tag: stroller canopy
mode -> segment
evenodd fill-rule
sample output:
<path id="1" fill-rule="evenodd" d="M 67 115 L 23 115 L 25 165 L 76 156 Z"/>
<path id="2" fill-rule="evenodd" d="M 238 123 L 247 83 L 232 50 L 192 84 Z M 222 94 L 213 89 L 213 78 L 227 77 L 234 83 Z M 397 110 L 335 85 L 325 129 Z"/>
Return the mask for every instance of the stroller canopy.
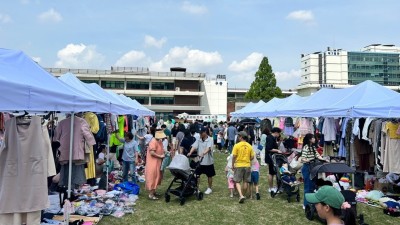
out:
<path id="1" fill-rule="evenodd" d="M 341 173 L 355 173 L 355 169 L 354 169 L 343 163 L 328 163 L 320 165 L 314 167 L 311 171 L 311 179 L 315 179 L 313 178 L 319 173 L 325 173 L 327 172 L 336 174 Z"/>
<path id="2" fill-rule="evenodd" d="M 190 171 L 190 167 L 188 158 L 185 156 L 181 154 L 177 155 L 175 155 L 171 162 L 169 166 L 169 169 L 174 169 L 186 171 Z"/>

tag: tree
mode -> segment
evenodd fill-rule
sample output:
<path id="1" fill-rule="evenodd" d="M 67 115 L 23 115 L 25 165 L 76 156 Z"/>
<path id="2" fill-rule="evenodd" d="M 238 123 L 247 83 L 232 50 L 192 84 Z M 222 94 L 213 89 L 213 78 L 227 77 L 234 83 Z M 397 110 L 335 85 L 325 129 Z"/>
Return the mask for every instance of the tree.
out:
<path id="1" fill-rule="evenodd" d="M 267 57 L 264 57 L 260 64 L 259 68 L 255 75 L 255 79 L 252 83 L 248 92 L 246 93 L 245 98 L 249 100 L 261 100 L 268 101 L 275 97 L 283 97 L 282 92 L 280 88 L 276 86 L 276 80 L 275 75 L 272 70 L 272 68 L 269 64 Z"/>

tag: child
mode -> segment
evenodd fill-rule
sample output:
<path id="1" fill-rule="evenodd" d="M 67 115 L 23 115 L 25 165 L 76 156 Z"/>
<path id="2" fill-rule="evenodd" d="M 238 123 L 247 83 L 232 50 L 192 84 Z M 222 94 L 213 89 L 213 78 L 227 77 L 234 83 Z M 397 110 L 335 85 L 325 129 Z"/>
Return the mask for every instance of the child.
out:
<path id="1" fill-rule="evenodd" d="M 295 177 L 288 169 L 288 165 L 285 161 L 281 166 L 280 168 L 280 172 L 282 180 L 286 182 L 287 183 L 292 186 L 292 185 L 297 184 L 296 178 Z"/>
<path id="2" fill-rule="evenodd" d="M 223 132 L 221 131 L 219 131 L 217 135 L 217 142 L 218 150 L 221 151 L 222 151 L 222 146 Z"/>
<path id="3" fill-rule="evenodd" d="M 253 194 L 253 186 L 255 189 L 256 195 L 256 199 L 259 200 L 260 200 L 259 187 L 258 189 L 259 175 L 259 171 L 260 165 L 256 157 L 254 157 L 252 161 L 251 172 L 251 186 L 250 190 L 251 198 L 253 197 L 252 192 Z"/>
<path id="4" fill-rule="evenodd" d="M 233 198 L 233 194 L 235 187 L 235 183 L 233 179 L 234 175 L 234 170 L 233 172 L 231 165 L 232 167 L 232 155 L 229 155 L 227 159 L 228 162 L 225 169 L 226 175 L 227 175 L 228 187 L 230 191 L 230 197 Z"/>

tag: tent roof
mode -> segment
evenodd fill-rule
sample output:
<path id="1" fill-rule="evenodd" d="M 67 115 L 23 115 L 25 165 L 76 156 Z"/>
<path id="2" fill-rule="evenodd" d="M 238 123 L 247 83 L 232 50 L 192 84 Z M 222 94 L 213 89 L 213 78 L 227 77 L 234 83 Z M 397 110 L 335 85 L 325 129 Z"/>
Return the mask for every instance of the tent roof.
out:
<path id="1" fill-rule="evenodd" d="M 105 103 L 110 105 L 111 109 L 110 108 L 110 113 L 119 114 L 129 114 L 133 110 L 137 109 L 125 104 L 117 104 L 119 103 L 112 100 L 114 99 L 110 97 L 112 96 L 106 96 L 101 94 L 99 89 L 94 90 L 88 87 L 88 84 L 86 84 L 79 80 L 74 74 L 70 73 L 67 73 L 59 77 L 59 79 L 68 85 L 84 93 L 92 98 L 97 100 L 97 101 Z M 104 90 L 101 91 L 104 92 Z"/>
<path id="2" fill-rule="evenodd" d="M 149 109 L 142 105 L 138 102 L 137 101 L 126 96 L 125 95 L 119 94 L 118 96 L 121 100 L 125 102 L 129 105 L 132 105 L 138 109 L 137 115 L 148 116 L 154 116 L 155 114 L 155 112 Z"/>
<path id="3" fill-rule="evenodd" d="M 232 116 L 239 116 L 240 113 L 247 110 L 248 109 L 254 107 L 252 106 L 256 104 L 257 103 L 249 102 L 247 105 L 242 108 L 236 111 L 231 113 Z"/>
<path id="4" fill-rule="evenodd" d="M 0 99 L 0 111 L 22 111 L 24 110 L 34 112 L 54 111 L 71 112 L 87 111 L 106 112 L 110 112 L 110 105 L 102 103 L 67 85 L 46 71 L 29 57 L 21 51 L 5 49 L 0 49 L 0 84 L 2 92 Z"/>

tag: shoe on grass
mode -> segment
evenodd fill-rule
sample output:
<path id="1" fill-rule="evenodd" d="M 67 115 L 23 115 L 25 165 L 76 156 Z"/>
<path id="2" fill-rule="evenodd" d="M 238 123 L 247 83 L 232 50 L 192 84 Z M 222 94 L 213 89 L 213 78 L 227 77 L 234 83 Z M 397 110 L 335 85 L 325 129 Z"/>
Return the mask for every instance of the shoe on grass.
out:
<path id="1" fill-rule="evenodd" d="M 245 199 L 244 195 L 243 197 L 240 198 L 239 203 L 244 203 Z"/>
<path id="2" fill-rule="evenodd" d="M 206 194 L 207 194 L 207 195 L 212 193 L 212 189 L 211 188 L 207 188 L 207 190 L 203 193 Z"/>
<path id="3" fill-rule="evenodd" d="M 259 200 L 260 200 L 260 194 L 258 193 L 256 193 L 256 199 Z"/>

